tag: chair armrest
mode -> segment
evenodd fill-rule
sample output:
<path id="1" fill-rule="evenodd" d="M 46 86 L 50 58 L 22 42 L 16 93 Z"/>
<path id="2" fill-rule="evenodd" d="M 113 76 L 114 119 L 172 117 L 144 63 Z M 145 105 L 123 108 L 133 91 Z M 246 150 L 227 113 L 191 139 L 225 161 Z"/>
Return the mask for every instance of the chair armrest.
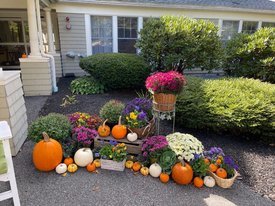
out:
<path id="1" fill-rule="evenodd" d="M 0 121 L 0 140 L 6 140 L 12 138 L 12 134 L 9 126 L 7 122 L 5 121 Z"/>

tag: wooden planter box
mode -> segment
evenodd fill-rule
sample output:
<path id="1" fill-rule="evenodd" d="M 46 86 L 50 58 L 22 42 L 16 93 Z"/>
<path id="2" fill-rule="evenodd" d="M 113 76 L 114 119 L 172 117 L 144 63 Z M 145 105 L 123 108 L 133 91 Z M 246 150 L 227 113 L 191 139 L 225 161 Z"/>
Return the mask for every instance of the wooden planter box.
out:
<path id="1" fill-rule="evenodd" d="M 127 145 L 127 150 L 128 154 L 134 154 L 136 155 L 141 154 L 141 151 L 143 140 L 139 139 L 133 142 L 128 141 L 126 138 L 117 140 L 110 136 L 106 137 L 99 137 L 99 136 L 94 139 L 94 147 L 97 148 L 103 147 L 104 145 L 109 144 L 109 141 L 115 141 L 119 143 L 125 143 L 126 147 Z"/>
<path id="2" fill-rule="evenodd" d="M 104 169 L 118 171 L 124 171 L 125 167 L 125 165 L 126 159 L 125 159 L 121 162 L 119 162 L 111 160 L 101 159 L 101 169 Z"/>

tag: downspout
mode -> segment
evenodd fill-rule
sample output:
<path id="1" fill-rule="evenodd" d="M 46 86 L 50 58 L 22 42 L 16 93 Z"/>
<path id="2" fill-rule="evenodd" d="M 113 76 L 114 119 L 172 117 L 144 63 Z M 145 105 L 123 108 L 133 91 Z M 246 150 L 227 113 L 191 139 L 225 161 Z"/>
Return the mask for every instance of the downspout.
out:
<path id="1" fill-rule="evenodd" d="M 40 13 L 39 0 L 36 0 L 35 4 L 36 10 L 36 14 L 38 30 L 39 36 L 38 34 L 39 40 L 39 46 L 42 58 L 43 57 L 45 57 L 50 59 L 51 76 L 52 82 L 52 86 L 53 92 L 58 92 L 58 89 L 56 80 L 56 76 L 55 61 L 53 56 L 49 54 L 45 54 L 44 52 L 43 45 L 42 31 L 41 20 Z"/>

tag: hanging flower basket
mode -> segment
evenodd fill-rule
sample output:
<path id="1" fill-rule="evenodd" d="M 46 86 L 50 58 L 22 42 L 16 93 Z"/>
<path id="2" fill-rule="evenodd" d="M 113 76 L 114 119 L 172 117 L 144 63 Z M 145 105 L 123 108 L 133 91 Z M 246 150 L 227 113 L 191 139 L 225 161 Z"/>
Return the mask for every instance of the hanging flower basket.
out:
<path id="1" fill-rule="evenodd" d="M 175 108 L 176 100 L 177 96 L 175 94 L 157 93 L 153 95 L 153 106 L 155 110 L 166 112 L 164 111 L 173 111 Z"/>

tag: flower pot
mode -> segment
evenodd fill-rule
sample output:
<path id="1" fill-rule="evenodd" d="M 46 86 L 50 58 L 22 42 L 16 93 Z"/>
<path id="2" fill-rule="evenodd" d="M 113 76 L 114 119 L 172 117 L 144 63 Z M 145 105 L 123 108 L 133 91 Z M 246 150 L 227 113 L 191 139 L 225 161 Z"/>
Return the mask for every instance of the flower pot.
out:
<path id="1" fill-rule="evenodd" d="M 208 171 L 208 174 L 214 178 L 216 182 L 217 185 L 221 187 L 226 189 L 231 187 L 233 184 L 235 180 L 238 176 L 239 175 L 237 171 L 235 169 L 234 176 L 228 179 L 224 179 L 219 177 L 214 173 L 210 171 Z"/>
<path id="2" fill-rule="evenodd" d="M 101 162 L 101 169 L 104 169 L 118 171 L 124 171 L 125 167 L 125 165 L 126 159 L 122 160 L 124 161 L 119 162 L 112 160 L 102 159 L 100 160 Z"/>
<path id="3" fill-rule="evenodd" d="M 155 132 L 155 119 L 153 118 L 154 119 L 150 120 L 149 124 L 147 126 L 140 128 L 130 128 L 131 131 L 137 134 L 139 139 L 147 138 L 149 136 L 153 135 Z"/>
<path id="4" fill-rule="evenodd" d="M 166 111 L 173 111 L 175 108 L 176 99 L 176 95 L 172 94 L 160 93 L 155 93 L 157 94 L 153 94 L 153 105 L 154 109 L 165 112 Z"/>

